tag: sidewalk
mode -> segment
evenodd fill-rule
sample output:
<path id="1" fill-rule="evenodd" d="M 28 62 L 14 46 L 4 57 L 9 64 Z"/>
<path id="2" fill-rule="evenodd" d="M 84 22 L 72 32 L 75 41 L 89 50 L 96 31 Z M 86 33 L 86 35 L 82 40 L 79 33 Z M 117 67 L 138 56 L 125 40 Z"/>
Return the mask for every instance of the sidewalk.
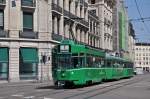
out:
<path id="1" fill-rule="evenodd" d="M 43 82 L 39 81 L 27 81 L 13 82 L 8 83 L 10 82 L 8 82 L 0 83 L 0 88 L 7 87 L 15 87 L 28 86 L 33 86 L 37 87 L 42 86 L 49 86 L 47 85 L 51 86 L 50 85 L 52 86 L 53 85 L 53 81 L 52 80 L 50 81 L 41 81 Z"/>

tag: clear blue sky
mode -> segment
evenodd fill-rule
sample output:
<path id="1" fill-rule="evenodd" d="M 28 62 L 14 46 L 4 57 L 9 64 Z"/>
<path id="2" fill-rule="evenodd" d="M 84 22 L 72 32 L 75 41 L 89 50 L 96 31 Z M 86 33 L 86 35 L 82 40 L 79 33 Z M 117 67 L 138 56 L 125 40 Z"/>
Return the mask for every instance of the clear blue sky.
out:
<path id="1" fill-rule="evenodd" d="M 144 21 L 146 25 L 146 28 L 145 25 L 140 21 L 132 21 L 134 28 L 136 36 L 137 39 L 138 37 L 138 40 L 136 41 L 143 42 L 149 42 L 150 44 L 150 19 L 146 20 L 148 21 Z M 136 5 L 135 0 L 125 0 L 125 5 L 127 8 L 129 19 L 137 19 L 141 18 L 138 12 Z M 143 18 L 150 17 L 150 0 L 136 0 L 141 14 Z"/>

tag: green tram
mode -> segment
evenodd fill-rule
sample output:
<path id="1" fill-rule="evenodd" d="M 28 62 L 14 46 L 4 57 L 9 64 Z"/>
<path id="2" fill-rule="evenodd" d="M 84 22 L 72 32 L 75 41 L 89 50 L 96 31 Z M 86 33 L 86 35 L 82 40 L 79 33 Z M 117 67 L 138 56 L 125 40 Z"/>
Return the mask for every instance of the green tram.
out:
<path id="1" fill-rule="evenodd" d="M 73 41 L 69 40 L 64 40 L 58 45 L 53 48 L 52 55 L 52 74 L 55 85 L 61 86 L 80 85 L 93 84 L 91 83 L 102 82 L 103 80 L 120 79 L 126 77 L 131 77 L 133 74 L 133 70 L 131 62 L 121 58 L 112 56 L 108 56 L 104 51 L 92 48 L 85 45 L 77 44 Z"/>

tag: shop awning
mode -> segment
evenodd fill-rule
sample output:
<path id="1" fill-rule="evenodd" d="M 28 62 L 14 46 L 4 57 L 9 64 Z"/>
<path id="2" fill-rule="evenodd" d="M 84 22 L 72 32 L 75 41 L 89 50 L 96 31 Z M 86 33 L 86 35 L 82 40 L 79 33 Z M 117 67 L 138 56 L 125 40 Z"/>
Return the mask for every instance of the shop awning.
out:
<path id="1" fill-rule="evenodd" d="M 8 62 L 8 48 L 0 48 L 0 62 Z"/>
<path id="2" fill-rule="evenodd" d="M 20 51 L 20 58 L 22 62 L 29 63 L 38 63 L 38 53 L 36 48 L 21 48 Z"/>

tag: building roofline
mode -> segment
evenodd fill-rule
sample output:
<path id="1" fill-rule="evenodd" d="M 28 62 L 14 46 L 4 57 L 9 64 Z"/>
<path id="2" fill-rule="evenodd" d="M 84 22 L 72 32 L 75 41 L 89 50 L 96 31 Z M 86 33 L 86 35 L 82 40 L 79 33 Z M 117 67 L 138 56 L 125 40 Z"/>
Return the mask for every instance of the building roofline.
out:
<path id="1" fill-rule="evenodd" d="M 134 44 L 137 46 L 150 46 L 150 43 L 143 42 L 139 42 L 139 43 Z"/>

